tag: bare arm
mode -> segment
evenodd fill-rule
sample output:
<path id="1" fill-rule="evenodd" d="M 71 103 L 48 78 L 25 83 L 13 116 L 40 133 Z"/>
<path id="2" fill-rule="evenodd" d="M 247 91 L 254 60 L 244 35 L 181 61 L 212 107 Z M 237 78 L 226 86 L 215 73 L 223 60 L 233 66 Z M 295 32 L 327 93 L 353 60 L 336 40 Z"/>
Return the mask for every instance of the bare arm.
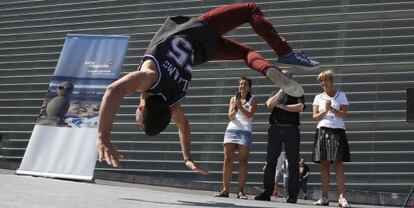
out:
<path id="1" fill-rule="evenodd" d="M 187 119 L 183 112 L 180 104 L 176 104 L 171 108 L 172 116 L 172 120 L 177 126 L 179 130 L 179 136 L 181 145 L 182 153 L 185 163 L 186 166 L 190 169 L 196 172 L 204 175 L 208 175 L 208 171 L 205 170 L 197 166 L 195 162 L 191 160 L 191 138 L 190 127 Z"/>
<path id="2" fill-rule="evenodd" d="M 346 105 L 341 105 L 339 110 L 338 110 L 334 108 L 331 109 L 331 112 L 335 114 L 335 115 L 339 117 L 344 118 L 347 116 L 348 112 L 348 106 Z"/>
<path id="3" fill-rule="evenodd" d="M 144 130 L 143 122 L 143 118 L 142 111 L 144 110 L 146 99 L 149 95 L 149 93 L 145 92 L 141 92 L 139 105 L 136 111 L 136 120 L 138 127 L 142 130 Z"/>
<path id="4" fill-rule="evenodd" d="M 277 107 L 286 111 L 293 112 L 302 112 L 304 108 L 304 104 L 302 103 L 298 103 L 296 104 L 292 104 L 288 105 L 278 104 Z"/>
<path id="5" fill-rule="evenodd" d="M 283 110 L 291 112 L 302 112 L 304 108 L 304 104 L 302 103 L 293 104 L 287 105 L 280 104 L 279 101 L 283 95 L 282 90 L 279 90 L 276 94 L 270 97 L 266 102 L 266 104 L 267 108 L 272 109 L 275 107 L 277 107 Z"/>
<path id="6" fill-rule="evenodd" d="M 347 116 L 348 112 L 348 106 L 346 105 L 341 105 L 339 110 L 336 109 L 332 107 L 330 102 L 327 102 L 325 105 L 325 109 L 327 109 L 323 112 L 319 112 L 319 106 L 315 105 L 313 107 L 313 115 L 312 117 L 314 121 L 318 121 L 320 120 L 330 111 L 334 114 L 339 117 L 344 118 Z"/>
<path id="7" fill-rule="evenodd" d="M 230 100 L 228 112 L 228 118 L 231 120 L 235 119 L 235 117 L 237 112 L 237 108 L 235 102 L 235 97 L 232 97 Z"/>
<path id="8" fill-rule="evenodd" d="M 243 114 L 248 118 L 249 118 L 253 117 L 255 110 L 257 106 L 257 102 L 256 98 L 253 98 L 253 99 L 249 108 L 247 109 L 245 109 L 242 105 L 240 101 L 238 101 L 237 105 L 241 105 L 239 106 L 238 107 L 238 108 L 242 114 Z"/>
<path id="9" fill-rule="evenodd" d="M 151 62 L 147 62 L 147 64 L 144 63 L 142 71 L 136 71 L 129 74 L 116 81 L 107 87 L 106 91 L 103 97 L 100 109 L 99 116 L 98 131 L 96 143 L 97 147 L 99 161 L 105 160 L 107 164 L 116 167 L 120 167 L 119 161 L 122 156 L 117 151 L 110 141 L 110 135 L 112 130 L 113 122 L 116 113 L 124 97 L 131 94 L 137 90 L 140 91 L 145 91 L 154 84 L 157 78 L 157 73 L 149 68 L 145 67 Z"/>
<path id="10" fill-rule="evenodd" d="M 319 106 L 317 105 L 313 105 L 313 112 L 312 117 L 314 121 L 318 121 L 322 119 L 328 112 L 328 110 L 321 112 L 319 110 Z"/>
<path id="11" fill-rule="evenodd" d="M 280 101 L 280 96 L 282 96 L 282 90 L 279 90 L 276 94 L 268 98 L 268 100 L 266 102 L 266 106 L 268 109 L 272 109 L 277 106 L 279 99 Z"/>

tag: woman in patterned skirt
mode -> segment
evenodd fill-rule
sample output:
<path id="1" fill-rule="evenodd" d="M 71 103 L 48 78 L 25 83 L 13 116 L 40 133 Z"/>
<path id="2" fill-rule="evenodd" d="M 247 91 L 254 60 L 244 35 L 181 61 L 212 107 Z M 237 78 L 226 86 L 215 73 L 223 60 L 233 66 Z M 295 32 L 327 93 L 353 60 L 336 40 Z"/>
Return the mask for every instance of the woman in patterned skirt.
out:
<path id="1" fill-rule="evenodd" d="M 348 115 L 348 101 L 345 92 L 335 90 L 334 85 L 334 75 L 332 70 L 325 70 L 318 75 L 317 79 L 323 90 L 323 92 L 315 96 L 313 104 L 313 120 L 318 122 L 316 132 L 312 157 L 314 162 L 321 163 L 321 175 L 322 197 L 314 204 L 324 206 L 328 206 L 329 204 L 328 196 L 330 167 L 332 164 L 335 168 L 337 185 L 338 185 L 339 195 L 338 201 L 340 207 L 350 207 L 350 206 L 345 198 L 345 178 L 343 162 L 350 162 L 350 154 L 349 147 L 345 130 L 345 125 L 343 119 Z"/>

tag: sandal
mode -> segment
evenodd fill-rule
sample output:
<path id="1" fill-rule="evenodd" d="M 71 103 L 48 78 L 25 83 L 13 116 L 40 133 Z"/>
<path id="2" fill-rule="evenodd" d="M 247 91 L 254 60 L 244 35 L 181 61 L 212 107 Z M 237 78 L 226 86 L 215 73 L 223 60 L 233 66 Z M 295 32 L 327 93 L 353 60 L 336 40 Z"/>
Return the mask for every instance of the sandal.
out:
<path id="1" fill-rule="evenodd" d="M 237 194 L 237 198 L 240 199 L 242 199 L 247 200 L 248 198 L 246 194 L 242 192 L 240 192 Z"/>
<path id="2" fill-rule="evenodd" d="M 338 206 L 341 207 L 351 207 L 345 198 L 340 198 L 338 201 Z"/>
<path id="3" fill-rule="evenodd" d="M 329 200 L 323 197 L 321 197 L 321 198 L 317 200 L 314 204 L 314 205 L 321 206 L 329 206 Z"/>
<path id="4" fill-rule="evenodd" d="M 229 196 L 229 192 L 228 192 L 224 190 L 220 191 L 220 192 L 215 194 L 214 196 L 217 197 L 223 197 L 228 198 Z"/>

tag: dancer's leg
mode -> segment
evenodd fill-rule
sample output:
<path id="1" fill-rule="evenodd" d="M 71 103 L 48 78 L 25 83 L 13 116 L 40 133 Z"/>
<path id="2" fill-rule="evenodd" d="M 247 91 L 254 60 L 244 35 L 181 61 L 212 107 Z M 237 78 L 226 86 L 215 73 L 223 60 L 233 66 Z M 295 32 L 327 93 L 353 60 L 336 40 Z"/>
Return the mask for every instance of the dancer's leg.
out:
<path id="1" fill-rule="evenodd" d="M 259 72 L 267 77 L 282 88 L 284 92 L 292 96 L 297 97 L 302 96 L 304 91 L 302 87 L 297 83 L 293 80 L 283 74 L 279 69 L 279 68 L 263 58 L 260 54 L 249 47 L 238 43 L 226 38 L 222 37 L 218 41 L 218 45 L 216 53 L 216 59 L 223 60 L 244 60 L 247 65 L 252 69 Z"/>
<path id="2" fill-rule="evenodd" d="M 292 49 L 284 37 L 281 36 L 263 14 L 259 8 L 255 3 L 239 3 L 241 4 L 236 4 L 219 7 L 199 16 L 198 19 L 206 22 L 213 27 L 219 37 L 226 33 L 245 23 L 249 23 L 254 31 L 265 40 L 268 44 L 279 56 L 283 56 L 287 55 L 292 52 Z"/>
<path id="3" fill-rule="evenodd" d="M 244 60 L 248 67 L 256 71 L 257 71 L 266 76 L 266 70 L 271 67 L 274 68 L 279 68 L 263 58 L 259 53 L 255 51 L 251 48 L 245 45 L 240 44 L 231 40 L 227 38 L 221 37 L 218 41 L 218 45 L 216 53 L 216 59 L 221 60 Z"/>

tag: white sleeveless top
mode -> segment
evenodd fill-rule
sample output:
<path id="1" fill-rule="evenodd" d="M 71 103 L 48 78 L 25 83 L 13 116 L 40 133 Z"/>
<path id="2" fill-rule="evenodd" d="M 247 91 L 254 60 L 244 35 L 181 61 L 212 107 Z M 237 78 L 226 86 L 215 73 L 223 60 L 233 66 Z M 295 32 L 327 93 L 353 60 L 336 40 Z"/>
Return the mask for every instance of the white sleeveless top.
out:
<path id="1" fill-rule="evenodd" d="M 238 110 L 236 113 L 235 119 L 231 120 L 228 125 L 227 128 L 227 130 L 231 129 L 236 130 L 252 131 L 252 120 L 253 116 L 250 118 L 247 117 L 242 113 Z M 243 103 L 243 108 L 247 110 L 248 110 L 251 105 L 252 99 L 253 101 L 254 96 L 251 96 L 250 100 L 244 104 Z"/>

